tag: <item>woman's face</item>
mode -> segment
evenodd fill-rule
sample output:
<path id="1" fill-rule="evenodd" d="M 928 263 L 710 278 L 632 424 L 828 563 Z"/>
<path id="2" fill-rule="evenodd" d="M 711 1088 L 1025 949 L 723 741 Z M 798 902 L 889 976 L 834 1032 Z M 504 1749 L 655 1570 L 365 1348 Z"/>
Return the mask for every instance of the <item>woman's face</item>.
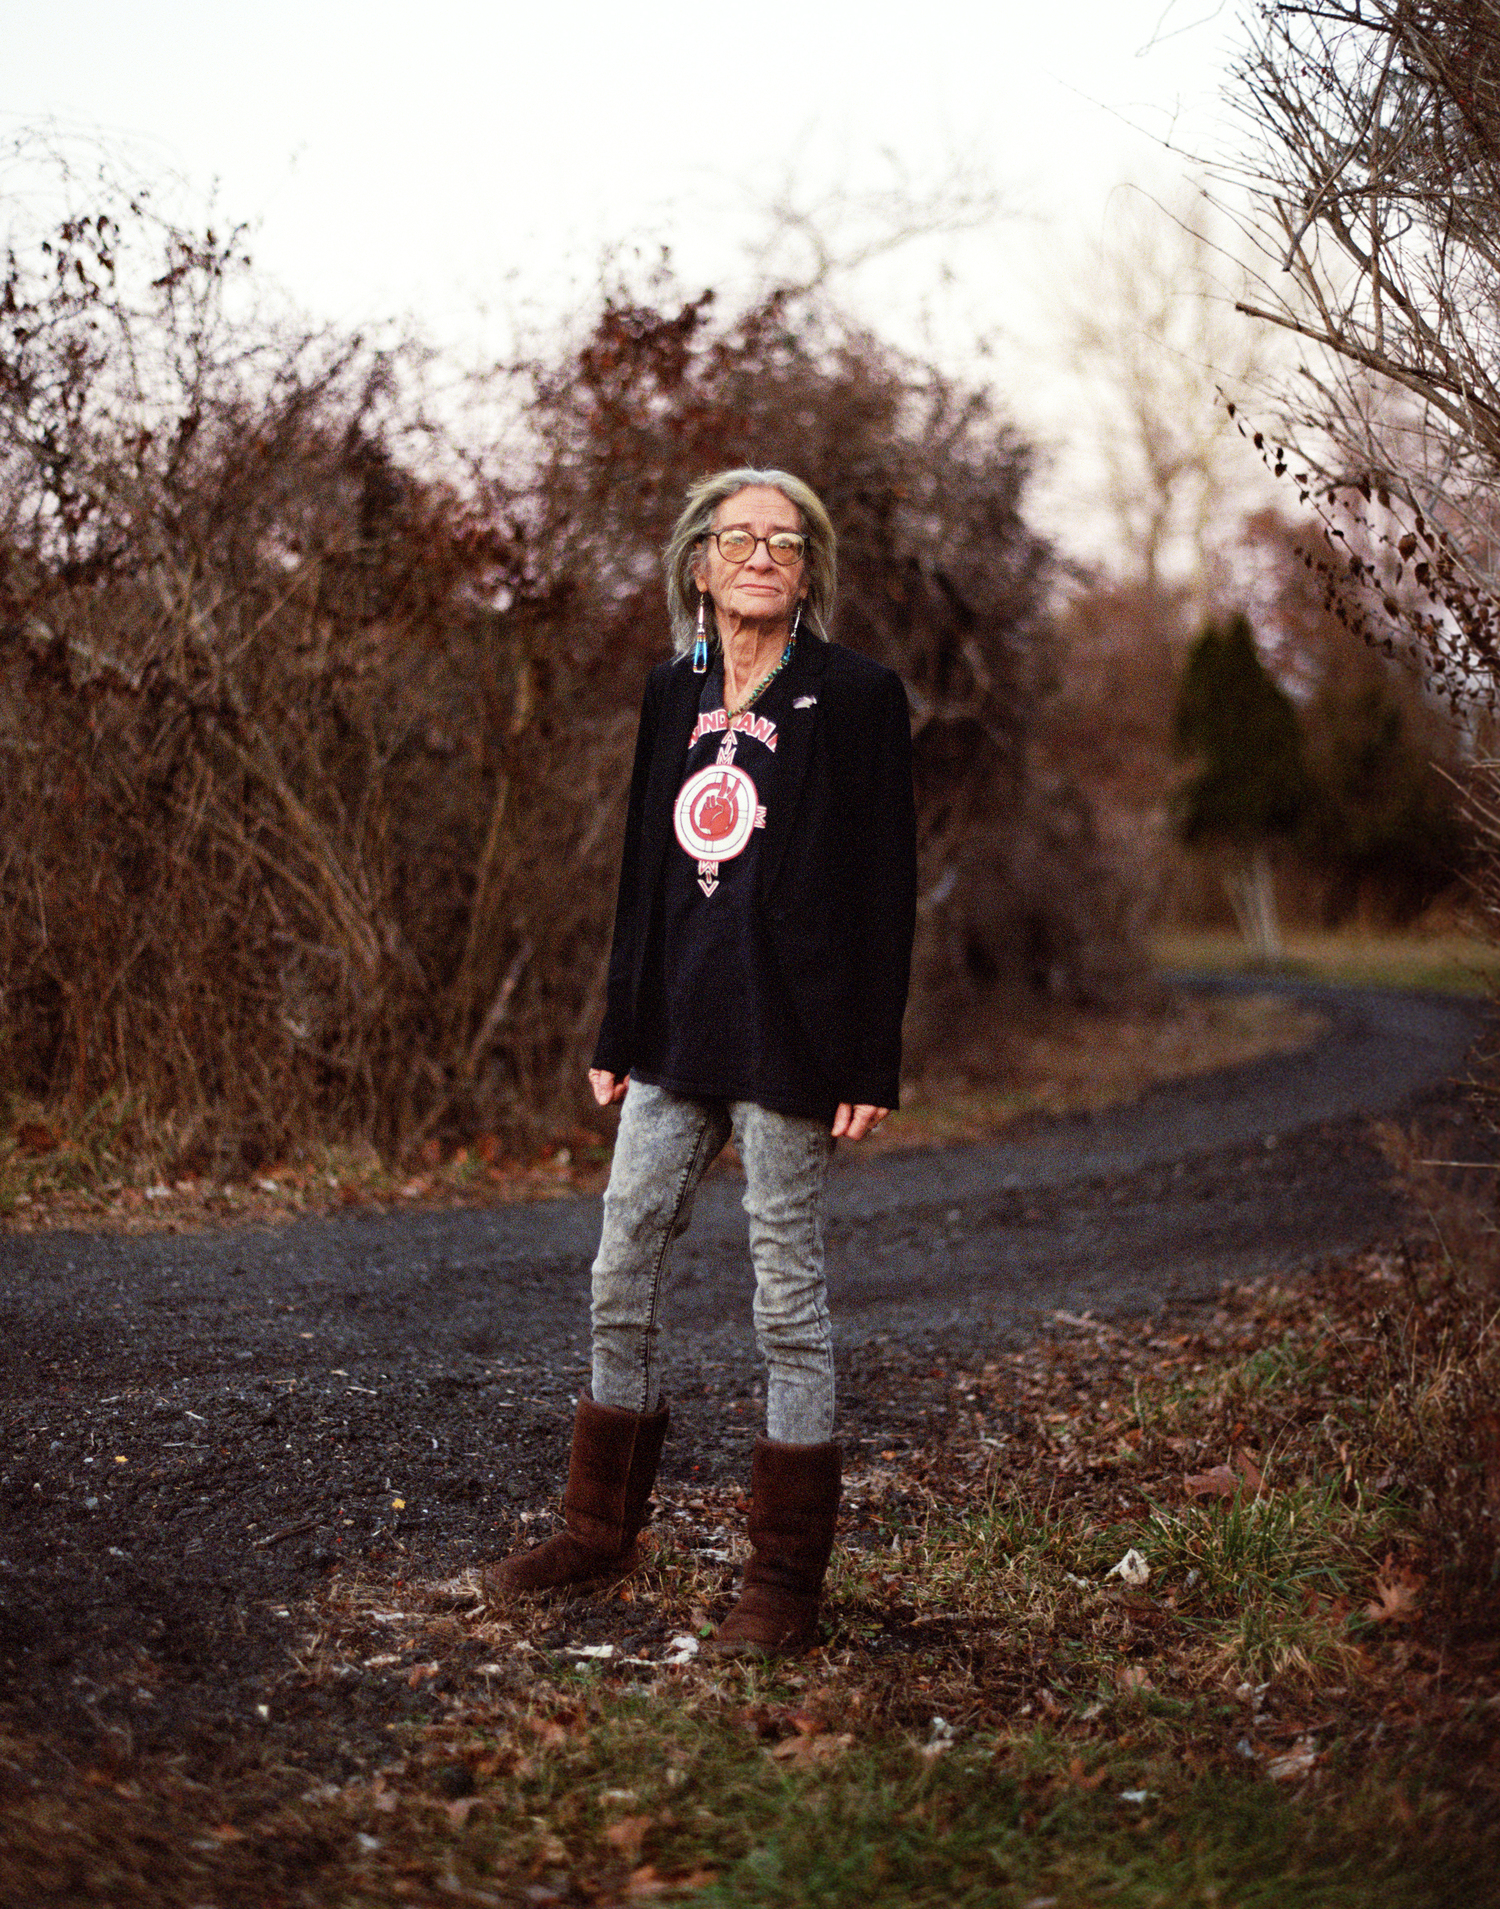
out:
<path id="1" fill-rule="evenodd" d="M 806 561 L 783 567 L 772 560 L 766 542 L 758 542 L 751 556 L 736 565 L 723 560 L 712 537 L 706 539 L 692 574 L 699 589 L 707 591 L 720 615 L 721 630 L 726 615 L 734 621 L 790 626 L 794 605 L 806 595 Z M 712 523 L 715 531 L 742 526 L 762 540 L 777 531 L 803 532 L 799 509 L 775 488 L 755 486 L 739 491 L 719 504 Z"/>

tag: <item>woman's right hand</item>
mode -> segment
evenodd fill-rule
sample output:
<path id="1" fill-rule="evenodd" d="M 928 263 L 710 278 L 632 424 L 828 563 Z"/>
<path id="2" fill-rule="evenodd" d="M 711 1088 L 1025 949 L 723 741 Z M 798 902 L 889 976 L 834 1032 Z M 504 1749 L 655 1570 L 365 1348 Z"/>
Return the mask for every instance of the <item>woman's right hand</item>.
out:
<path id="1" fill-rule="evenodd" d="M 629 1083 L 629 1076 L 618 1077 L 606 1070 L 589 1068 L 588 1079 L 597 1105 L 604 1108 L 623 1100 Z"/>

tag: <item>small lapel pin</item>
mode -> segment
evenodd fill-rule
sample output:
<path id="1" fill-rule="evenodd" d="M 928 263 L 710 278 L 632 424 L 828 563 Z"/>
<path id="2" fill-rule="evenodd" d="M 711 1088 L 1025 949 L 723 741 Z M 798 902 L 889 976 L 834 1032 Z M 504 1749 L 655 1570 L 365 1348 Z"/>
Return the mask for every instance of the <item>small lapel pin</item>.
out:
<path id="1" fill-rule="evenodd" d="M 793 700 L 793 709 L 811 708 L 816 705 L 818 699 L 814 696 L 801 696 Z"/>

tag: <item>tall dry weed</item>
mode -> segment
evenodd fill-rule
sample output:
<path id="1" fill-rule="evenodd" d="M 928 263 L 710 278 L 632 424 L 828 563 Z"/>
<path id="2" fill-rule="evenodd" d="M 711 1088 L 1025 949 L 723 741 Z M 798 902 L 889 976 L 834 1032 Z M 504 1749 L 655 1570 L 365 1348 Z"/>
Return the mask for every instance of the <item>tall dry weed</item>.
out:
<path id="1" fill-rule="evenodd" d="M 1403 1252 L 1401 1293 L 1376 1318 L 1372 1436 L 1374 1468 L 1414 1502 L 1449 1615 L 1466 1628 L 1494 1627 L 1500 1583 L 1500 1228 L 1492 1199 L 1476 1197 L 1457 1181 L 1474 1178 L 1434 1164 L 1411 1134 L 1389 1127 L 1381 1131 L 1387 1155 L 1428 1221 L 1430 1237 Z"/>

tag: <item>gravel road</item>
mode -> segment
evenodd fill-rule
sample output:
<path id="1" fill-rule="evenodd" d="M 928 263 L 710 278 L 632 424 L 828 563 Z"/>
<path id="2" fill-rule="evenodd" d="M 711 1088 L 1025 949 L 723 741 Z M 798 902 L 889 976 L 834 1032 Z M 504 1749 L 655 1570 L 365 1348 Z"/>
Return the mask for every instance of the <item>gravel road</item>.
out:
<path id="1" fill-rule="evenodd" d="M 456 1563 L 495 1548 L 520 1512 L 556 1494 L 573 1398 L 585 1370 L 587 1266 L 596 1240 L 597 1202 L 566 1200 L 513 1208 L 307 1220 L 275 1229 L 132 1238 L 64 1233 L 0 1237 L 0 1467 L 0 1721 L 172 1743 L 186 1726 L 218 1731 L 251 1714 L 267 1662 L 285 1657 L 274 1611 L 342 1558 Z M 1131 1107 L 1093 1118 L 1040 1122 L 1004 1142 L 838 1163 L 828 1196 L 828 1253 L 848 1439 L 900 1439 L 943 1388 L 943 1368 L 1026 1338 L 1056 1310 L 1118 1314 L 1192 1307 L 1229 1280 L 1300 1267 L 1409 1223 L 1368 1132 L 1371 1115 L 1419 1112 L 1441 1146 L 1473 1146 L 1451 1088 L 1482 1022 L 1472 1001 L 1302 986 L 1329 1029 L 1311 1048 L 1154 1091 Z M 669 1379 L 676 1417 L 664 1481 L 739 1477 L 759 1410 L 739 1188 L 727 1174 L 705 1183 L 692 1231 L 677 1249 L 668 1323 L 679 1348 Z M 152 1663 L 155 1694 L 141 1699 L 128 1667 Z"/>

